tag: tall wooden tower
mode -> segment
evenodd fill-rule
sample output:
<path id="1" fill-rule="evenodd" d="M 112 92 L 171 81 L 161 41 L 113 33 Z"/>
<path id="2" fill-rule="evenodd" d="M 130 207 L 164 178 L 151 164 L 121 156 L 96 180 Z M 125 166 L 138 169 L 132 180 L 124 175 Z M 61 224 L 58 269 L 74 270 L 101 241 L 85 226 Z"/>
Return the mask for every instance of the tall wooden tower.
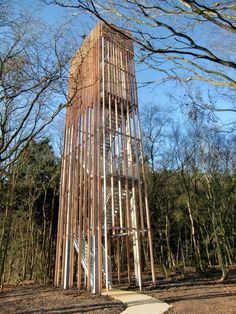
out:
<path id="1" fill-rule="evenodd" d="M 109 288 L 114 280 L 122 281 L 125 273 L 128 283 L 135 279 L 141 290 L 142 284 L 142 267 L 151 269 L 153 283 L 155 281 L 149 213 L 143 159 L 139 113 L 138 108 L 137 92 L 131 34 L 114 27 L 110 28 L 100 21 L 86 39 L 71 61 L 69 85 L 69 97 L 70 101 L 67 109 L 65 130 L 64 153 L 62 162 L 60 200 L 56 258 L 55 285 L 61 285 L 65 288 L 72 287 L 76 280 L 79 290 L 82 284 L 94 292 L 101 292 L 103 287 Z"/>

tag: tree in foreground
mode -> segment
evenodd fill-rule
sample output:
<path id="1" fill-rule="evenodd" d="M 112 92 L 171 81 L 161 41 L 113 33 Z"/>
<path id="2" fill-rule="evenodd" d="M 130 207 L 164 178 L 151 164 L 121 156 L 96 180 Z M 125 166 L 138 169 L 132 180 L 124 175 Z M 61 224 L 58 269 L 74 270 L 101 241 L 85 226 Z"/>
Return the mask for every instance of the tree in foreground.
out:
<path id="1" fill-rule="evenodd" d="M 67 101 L 67 89 L 68 69 L 69 61 L 74 50 L 72 43 L 73 38 L 69 34 L 68 26 L 63 23 L 53 27 L 40 20 L 35 14 L 27 13 L 14 7 L 10 1 L 4 0 L 0 9 L 0 37 L 1 43 L 0 52 L 0 151 L 1 175 L 4 175 L 4 171 L 17 160 L 19 156 L 28 145 L 31 140 L 41 135 L 43 130 L 53 121 L 62 108 L 69 104 Z"/>
<path id="2" fill-rule="evenodd" d="M 59 178 L 59 161 L 56 159 L 48 140 L 46 139 L 39 142 L 31 141 L 19 158 L 17 164 L 11 166 L 11 172 L 1 180 L 1 198 L 0 205 L 1 209 L 0 216 L 0 230 L 1 234 L 0 243 L 0 275 L 1 283 L 7 282 L 27 280 L 41 281 L 45 282 L 53 277 L 54 267 L 54 258 L 58 200 Z"/>
<path id="3" fill-rule="evenodd" d="M 112 23 L 132 32 L 132 38 L 137 45 L 139 61 L 144 63 L 150 68 L 158 71 L 161 75 L 161 80 L 167 80 L 172 79 L 185 82 L 194 81 L 198 81 L 207 82 L 218 86 L 227 87 L 234 90 L 236 89 L 235 73 L 236 68 L 235 57 L 235 44 L 236 22 L 235 15 L 236 7 L 234 1 L 219 1 L 221 2 L 196 0 L 146 1 L 139 0 L 119 1 L 113 0 L 106 2 L 98 0 L 75 0 L 71 1 L 63 0 L 44 0 L 49 4 L 54 4 L 80 12 L 92 15 L 99 19 L 104 21 L 112 27 Z"/>

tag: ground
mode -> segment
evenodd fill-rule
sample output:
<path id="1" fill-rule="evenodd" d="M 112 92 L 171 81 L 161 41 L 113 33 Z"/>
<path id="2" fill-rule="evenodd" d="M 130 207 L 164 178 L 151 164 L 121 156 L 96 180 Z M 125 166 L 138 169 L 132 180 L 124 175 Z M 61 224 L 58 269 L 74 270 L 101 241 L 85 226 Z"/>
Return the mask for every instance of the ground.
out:
<path id="1" fill-rule="evenodd" d="M 144 288 L 144 292 L 173 306 L 168 312 L 168 314 L 236 314 L 236 268 L 230 270 L 230 279 L 224 283 L 219 281 L 220 275 L 219 271 L 213 270 L 199 274 L 191 270 L 186 273 L 184 277 L 174 274 L 167 279 L 159 276 L 157 286 L 154 290 L 149 284 Z M 83 291 L 79 292 L 75 289 L 69 290 L 64 290 L 50 286 L 27 284 L 15 286 L 6 286 L 0 294 L 0 314 L 7 314 L 17 313 L 26 314 L 34 314 L 41 313 L 54 314 L 67 313 L 74 314 L 78 313 L 111 314 L 118 314 L 126 308 L 119 302 L 114 300 L 107 296 L 96 296 Z"/>
<path id="2" fill-rule="evenodd" d="M 188 272 L 185 276 L 185 278 L 174 276 L 168 280 L 160 279 L 157 288 L 147 293 L 152 296 L 166 302 L 172 306 L 168 313 L 169 314 L 224 314 L 236 314 L 236 269 L 231 269 L 230 274 L 230 279 L 224 283 L 219 281 L 220 275 L 219 271 L 213 271 L 213 270 L 200 274 L 192 272 Z"/>
<path id="3" fill-rule="evenodd" d="M 0 295 L 0 314 L 11 314 L 15 313 L 26 314 L 34 314 L 38 313 L 56 314 L 62 313 L 69 314 L 85 313 L 103 314 L 117 314 L 126 308 L 121 302 L 113 300 L 113 299 L 107 296 L 98 296 L 90 294 L 85 291 L 78 292 L 78 289 L 65 290 L 51 286 L 46 286 L 34 285 L 26 285 L 10 286 L 6 287 Z"/>

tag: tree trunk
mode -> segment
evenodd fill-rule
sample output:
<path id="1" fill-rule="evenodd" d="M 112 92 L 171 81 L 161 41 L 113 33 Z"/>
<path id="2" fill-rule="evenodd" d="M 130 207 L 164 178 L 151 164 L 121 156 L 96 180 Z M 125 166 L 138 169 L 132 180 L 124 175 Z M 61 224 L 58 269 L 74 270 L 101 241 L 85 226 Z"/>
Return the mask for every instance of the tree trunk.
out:
<path id="1" fill-rule="evenodd" d="M 191 209 L 189 200 L 188 199 L 187 206 L 191 227 L 191 235 L 193 243 L 194 252 L 196 264 L 197 271 L 198 270 L 202 271 L 203 269 L 201 260 L 199 247 L 196 239 L 195 230 L 194 222 L 192 214 L 192 210 Z"/>

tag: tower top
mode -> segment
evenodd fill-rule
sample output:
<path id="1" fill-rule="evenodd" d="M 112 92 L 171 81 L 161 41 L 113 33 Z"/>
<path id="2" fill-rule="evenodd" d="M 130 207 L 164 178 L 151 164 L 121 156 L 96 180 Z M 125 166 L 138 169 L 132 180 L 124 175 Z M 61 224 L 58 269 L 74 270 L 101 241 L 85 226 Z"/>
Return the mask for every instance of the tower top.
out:
<path id="1" fill-rule="evenodd" d="M 82 61 L 88 52 L 93 46 L 97 40 L 101 39 L 103 37 L 112 42 L 122 49 L 129 51 L 131 53 L 133 53 L 133 47 L 132 36 L 131 32 L 128 31 L 118 27 L 112 24 L 108 24 L 102 21 L 99 21 L 84 40 L 82 44 L 75 54 L 71 61 L 71 67 L 74 62 L 78 63 L 77 64 Z"/>

